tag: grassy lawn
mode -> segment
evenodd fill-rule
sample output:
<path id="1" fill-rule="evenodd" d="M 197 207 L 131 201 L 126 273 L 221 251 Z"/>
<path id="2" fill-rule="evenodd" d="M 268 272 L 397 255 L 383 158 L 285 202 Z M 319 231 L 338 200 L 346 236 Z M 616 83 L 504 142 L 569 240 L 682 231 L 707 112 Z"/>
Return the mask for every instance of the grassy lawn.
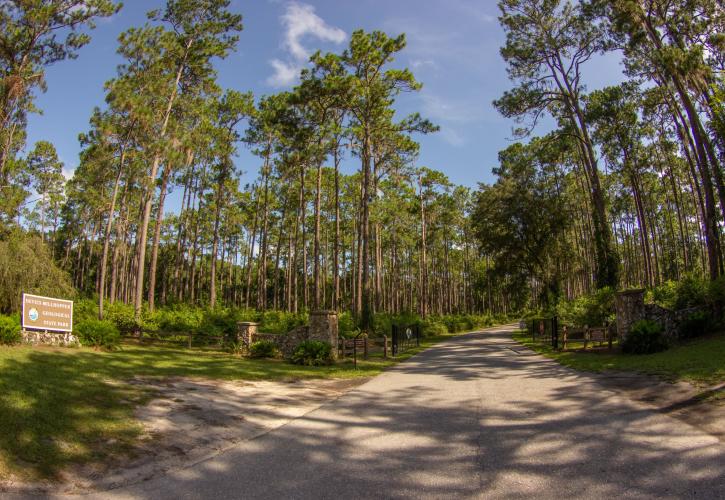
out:
<path id="1" fill-rule="evenodd" d="M 699 386 L 708 386 L 725 382 L 725 333 L 695 340 L 660 353 L 648 355 L 631 355 L 598 351 L 579 352 L 575 351 L 559 352 L 553 351 L 550 346 L 533 344 L 528 334 L 520 332 L 514 334 L 515 340 L 550 358 L 554 359 L 563 365 L 579 370 L 599 372 L 609 370 L 638 372 L 656 375 L 669 381 L 684 380 Z"/>
<path id="2" fill-rule="evenodd" d="M 235 357 L 224 353 L 191 349 L 129 345 L 116 352 L 100 352 L 82 348 L 76 349 L 13 347 L 0 347 L 0 480 L 12 477 L 27 480 L 56 479 L 68 464 L 94 462 L 129 452 L 142 430 L 132 416 L 134 408 L 152 396 L 140 387 L 126 382 L 134 377 L 170 377 L 181 376 L 225 380 L 237 380 L 370 377 L 451 335 L 424 339 L 420 348 L 406 352 L 394 360 L 375 356 L 366 361 L 359 360 L 357 369 L 348 361 L 325 367 L 305 367 L 293 365 L 280 360 L 257 360 Z"/>

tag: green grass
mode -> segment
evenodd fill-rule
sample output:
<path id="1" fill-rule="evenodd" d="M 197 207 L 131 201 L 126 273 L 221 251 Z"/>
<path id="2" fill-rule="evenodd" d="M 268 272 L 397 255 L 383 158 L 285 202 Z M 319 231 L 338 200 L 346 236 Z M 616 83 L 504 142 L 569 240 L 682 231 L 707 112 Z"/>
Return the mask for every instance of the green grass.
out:
<path id="1" fill-rule="evenodd" d="M 142 430 L 132 416 L 134 408 L 148 399 L 151 394 L 139 386 L 126 383 L 134 377 L 197 377 L 221 380 L 237 380 L 370 377 L 430 346 L 452 335 L 424 339 L 420 348 L 408 351 L 394 360 L 375 355 L 368 360 L 360 360 L 356 370 L 350 360 L 324 367 L 302 367 L 279 360 L 257 360 L 235 357 L 224 353 L 182 348 L 126 345 L 120 351 L 104 352 L 81 348 L 73 349 L 17 347 L 0 347 L 0 479 L 15 478 L 26 480 L 50 479 L 57 480 L 67 465 L 102 461 L 131 451 Z"/>
<path id="2" fill-rule="evenodd" d="M 515 340 L 550 358 L 557 361 L 561 364 L 578 370 L 598 372 L 610 370 L 638 372 L 655 375 L 669 381 L 684 380 L 699 386 L 708 386 L 725 382 L 725 333 L 694 340 L 660 353 L 645 355 L 630 355 L 614 352 L 591 351 L 583 352 L 574 351 L 556 352 L 549 346 L 532 343 L 529 334 L 518 332 L 513 334 Z"/>

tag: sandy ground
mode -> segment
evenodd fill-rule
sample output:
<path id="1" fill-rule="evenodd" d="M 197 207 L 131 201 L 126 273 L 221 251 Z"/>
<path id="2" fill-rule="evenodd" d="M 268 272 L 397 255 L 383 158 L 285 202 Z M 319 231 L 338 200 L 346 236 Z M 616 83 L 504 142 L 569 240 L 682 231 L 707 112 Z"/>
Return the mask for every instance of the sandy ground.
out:
<path id="1" fill-rule="evenodd" d="M 136 379 L 130 382 L 151 390 L 155 397 L 144 406 L 137 408 L 135 415 L 144 428 L 144 433 L 132 458 L 101 464 L 91 464 L 67 471 L 65 485 L 18 485 L 7 490 L 34 495 L 41 492 L 74 493 L 85 491 L 102 491 L 140 482 L 171 471 L 192 466 L 244 441 L 255 439 L 300 417 L 339 397 L 351 389 L 364 383 L 369 379 L 333 379 L 278 381 L 225 381 L 183 378 L 160 380 Z"/>

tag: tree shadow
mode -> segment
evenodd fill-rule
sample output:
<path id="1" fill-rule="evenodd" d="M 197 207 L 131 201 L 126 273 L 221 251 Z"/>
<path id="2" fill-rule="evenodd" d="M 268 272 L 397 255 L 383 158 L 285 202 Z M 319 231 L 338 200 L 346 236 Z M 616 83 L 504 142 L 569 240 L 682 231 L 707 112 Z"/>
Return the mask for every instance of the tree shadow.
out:
<path id="1" fill-rule="evenodd" d="M 141 498 L 334 498 L 504 498 L 723 498 L 725 487 L 725 449 L 715 438 L 663 415 L 622 398 L 598 384 L 595 378 L 581 375 L 538 356 L 520 356 L 508 351 L 507 338 L 475 334 L 427 351 L 335 401 L 271 433 L 235 447 L 210 460 L 114 493 Z"/>
<path id="2" fill-rule="evenodd" d="M 136 450 L 136 440 L 142 432 L 141 426 L 133 417 L 133 409 L 151 394 L 146 382 L 150 378 L 166 379 L 180 376 L 230 380 L 291 379 L 323 377 L 330 371 L 349 369 L 347 365 L 317 368 L 291 365 L 282 361 L 240 359 L 224 353 L 203 353 L 180 348 L 128 347 L 114 352 L 41 348 L 6 348 L 0 361 L 0 481 L 3 469 L 20 478 L 34 480 L 61 481 L 63 472 L 69 465 L 108 461 L 108 457 L 132 455 Z M 136 379 L 141 383 L 127 383 Z"/>
<path id="3" fill-rule="evenodd" d="M 33 479 L 59 480 L 63 469 L 69 464 L 94 460 L 104 454 L 128 451 L 133 440 L 141 430 L 129 417 L 140 394 L 134 387 L 104 383 L 96 370 L 83 370 L 88 364 L 84 357 L 94 355 L 89 353 L 82 356 L 60 356 L 38 351 L 3 361 L 0 373 L 0 447 L 6 468 L 22 477 Z"/>

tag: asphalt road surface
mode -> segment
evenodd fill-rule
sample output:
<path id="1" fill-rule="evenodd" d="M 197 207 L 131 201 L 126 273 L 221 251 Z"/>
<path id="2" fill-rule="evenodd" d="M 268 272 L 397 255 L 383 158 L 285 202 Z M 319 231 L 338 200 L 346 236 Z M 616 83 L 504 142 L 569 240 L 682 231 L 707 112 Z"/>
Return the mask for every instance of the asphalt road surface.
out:
<path id="1" fill-rule="evenodd" d="M 572 371 L 514 344 L 504 327 L 454 338 L 417 356 L 330 403 L 266 435 L 233 448 L 212 459 L 124 489 L 96 494 L 99 499 L 270 498 L 328 499 L 337 498 L 555 498 L 559 499 L 622 498 L 725 498 L 725 446 L 714 437 L 673 418 L 630 401 L 598 384 L 595 376 Z"/>

